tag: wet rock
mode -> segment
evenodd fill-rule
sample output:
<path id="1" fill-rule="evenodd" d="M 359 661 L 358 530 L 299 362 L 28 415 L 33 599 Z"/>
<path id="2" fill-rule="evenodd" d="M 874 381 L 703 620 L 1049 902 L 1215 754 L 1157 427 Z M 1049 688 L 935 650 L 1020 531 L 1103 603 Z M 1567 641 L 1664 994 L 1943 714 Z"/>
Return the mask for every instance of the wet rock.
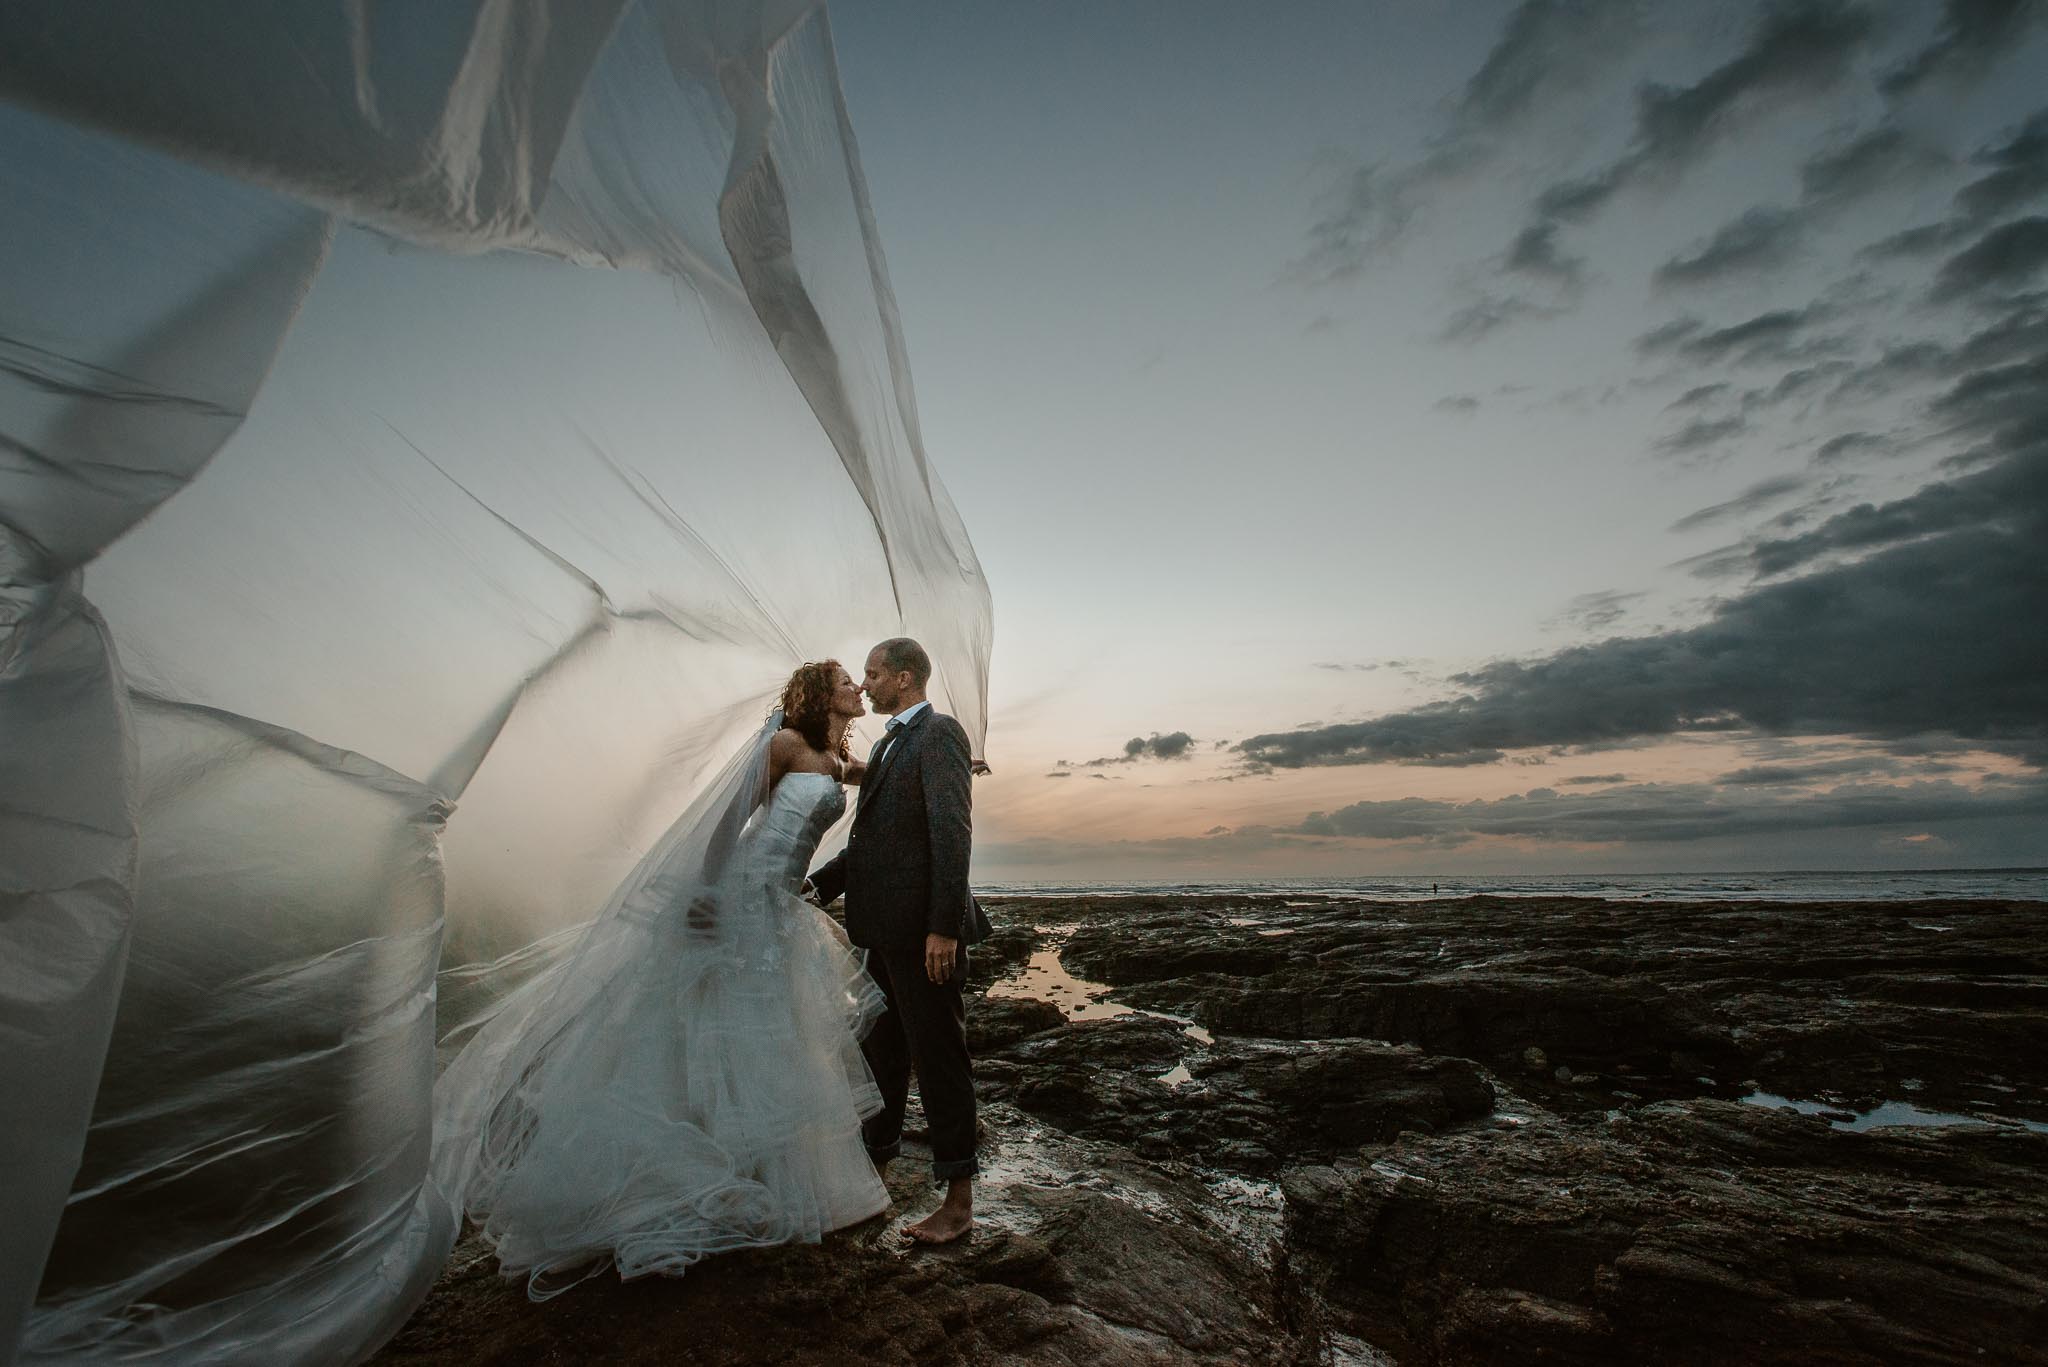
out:
<path id="1" fill-rule="evenodd" d="M 1050 1003 L 1030 998 L 1006 998 L 983 995 L 967 1003 L 965 1008 L 969 1049 L 977 1057 L 993 1053 L 1030 1036 L 1060 1026 L 1066 1019 L 1060 1008 Z"/>
<path id="2" fill-rule="evenodd" d="M 1720 1363 L 2040 1362 L 2048 1316 L 2048 1257 L 2033 1231 L 2048 1214 L 2048 1198 L 2031 1179 L 2048 1159 L 2048 1136 L 1989 1130 L 1841 1132 L 1810 1118 L 1727 1102 L 1660 1103 L 1590 1129 L 1547 1119 L 1512 1132 L 1478 1131 L 1393 1146 L 1368 1167 L 1302 1170 L 1287 1177 L 1289 1247 L 1296 1266 L 1316 1268 L 1346 1328 L 1407 1362 L 1524 1362 L 1539 1347 L 1554 1361 Z"/>
<path id="3" fill-rule="evenodd" d="M 648 1278 L 626 1284 L 605 1273 L 540 1306 L 527 1302 L 521 1285 L 498 1279 L 489 1249 L 476 1239 L 462 1244 L 425 1308 L 373 1361 L 380 1367 L 601 1362 L 639 1367 L 683 1361 L 733 1367 L 908 1363 L 1134 1367 L 1303 1361 L 1300 1333 L 1277 1321 L 1274 1274 L 1208 1220 L 1203 1191 L 1126 1168 L 1085 1166 L 1087 1154 L 1060 1147 L 1061 1163 L 1083 1162 L 1066 1185 L 993 1180 L 985 1213 L 970 1239 L 938 1249 L 908 1249 L 887 1216 L 828 1236 L 822 1245 L 756 1250 L 707 1259 L 678 1279 Z M 930 1206 L 929 1183 L 920 1174 L 891 1174 L 900 1215 L 919 1215 Z M 1022 1126 L 998 1106 L 998 1127 L 1018 1147 Z M 1001 1169 L 1006 1141 L 997 1140 L 991 1154 Z"/>
<path id="4" fill-rule="evenodd" d="M 984 1076 L 988 1092 L 1072 1134 L 1099 1141 L 1143 1147 L 1149 1154 L 1250 1173 L 1269 1173 L 1282 1165 L 1341 1153 L 1409 1131 L 1431 1133 L 1490 1115 L 1494 1092 L 1479 1070 L 1468 1061 L 1427 1056 L 1411 1048 L 1357 1040 L 1302 1045 L 1232 1040 L 1198 1049 L 1174 1022 L 1133 1015 L 1113 1020 L 1072 1023 L 1005 1051 L 998 1069 Z M 1163 1080 L 1163 1073 L 1185 1056 L 1188 1079 L 1176 1086 Z"/>

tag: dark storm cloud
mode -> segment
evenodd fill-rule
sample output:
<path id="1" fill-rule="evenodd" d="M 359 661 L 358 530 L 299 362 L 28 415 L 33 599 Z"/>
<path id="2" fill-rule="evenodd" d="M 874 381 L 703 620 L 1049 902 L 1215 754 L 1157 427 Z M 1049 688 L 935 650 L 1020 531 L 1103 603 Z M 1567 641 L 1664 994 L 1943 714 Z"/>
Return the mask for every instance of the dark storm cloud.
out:
<path id="1" fill-rule="evenodd" d="M 1309 230 L 1307 251 L 1291 268 L 1294 275 L 1312 282 L 1333 282 L 1358 275 L 1372 257 L 1397 243 L 1436 191 L 1484 166 L 1496 157 L 1499 144 L 1545 104 L 1581 87 L 1587 75 L 1632 45 L 1639 31 L 1639 8 L 1628 0 L 1526 0 L 1511 13 L 1483 64 L 1466 83 L 1452 112 L 1449 126 L 1416 161 L 1403 166 L 1363 165 L 1345 170 L 1327 193 Z"/>
<path id="2" fill-rule="evenodd" d="M 1277 767 L 1392 762 L 1464 753 L 1619 741 L 1739 727 L 1777 735 L 1853 734 L 1890 743 L 1947 733 L 2048 766 L 2048 632 L 2022 628 L 2048 616 L 2048 418 L 2040 365 L 2007 368 L 2033 377 L 1971 376 L 1943 399 L 1960 427 L 1986 429 L 1978 472 L 1935 483 L 1893 503 L 1849 509 L 1799 537 L 1763 543 L 1740 554 L 1752 568 L 1772 572 L 1811 566 L 1802 578 L 1762 583 L 1717 604 L 1707 622 L 1693 628 L 1574 647 L 1531 662 L 1504 661 L 1450 677 L 1461 696 L 1367 721 L 1249 737 L 1237 747 L 1252 764 Z"/>
<path id="3" fill-rule="evenodd" d="M 1467 394 L 1447 395 L 1437 400 L 1433 407 L 1437 411 L 1462 415 L 1468 415 L 1477 411 L 1481 406 L 1481 402 L 1477 397 Z"/>
<path id="4" fill-rule="evenodd" d="M 1962 821 L 2029 820 L 2048 813 L 2048 785 L 2040 782 L 1987 784 L 1975 789 L 1944 780 L 1911 783 L 1842 785 L 1824 793 L 1804 792 L 1787 795 L 1738 787 L 1727 789 L 1701 784 L 1639 784 L 1568 796 L 1544 787 L 1519 796 L 1460 803 L 1413 798 L 1361 802 L 1330 812 L 1312 812 L 1294 829 L 1299 835 L 1361 838 L 1454 845 L 1485 837 L 1610 844 L 1672 842 L 1833 829 L 1886 827 L 1919 828 Z"/>
<path id="5" fill-rule="evenodd" d="M 1557 781 L 1564 786 L 1598 786 L 1622 783 L 1627 781 L 1627 775 L 1622 773 L 1581 775 L 1564 778 Z"/>
<path id="6" fill-rule="evenodd" d="M 1729 500 L 1696 511 L 1672 523 L 1671 532 L 1686 532 L 1718 522 L 1744 517 L 1805 488 L 1807 481 L 1800 476 L 1780 476 L 1758 482 Z"/>
<path id="7" fill-rule="evenodd" d="M 1942 265 L 1932 293 L 1937 300 L 1988 291 L 2018 289 L 2048 268 L 2048 217 L 2034 216 L 2008 223 L 1994 229 Z"/>
<path id="8" fill-rule="evenodd" d="M 2048 530 L 2048 441 L 2028 453 L 1967 476 L 1931 484 L 1902 499 L 1882 505 L 1862 504 L 1838 514 L 1802 536 L 1761 542 L 1749 553 L 1752 566 L 1761 574 L 1782 574 L 1834 554 L 1859 551 L 1956 531 L 1988 528 Z"/>
<path id="9" fill-rule="evenodd" d="M 1674 288 L 1715 284 L 1730 276 L 1776 268 L 1792 259 L 1801 243 L 1805 226 L 1803 218 L 1791 210 L 1759 206 L 1726 224 L 1690 252 L 1668 259 L 1655 270 L 1652 280 L 1661 287 Z"/>
<path id="10" fill-rule="evenodd" d="M 1880 86 L 1886 95 L 1896 99 L 1907 95 L 1929 80 L 1971 75 L 1982 71 L 2021 36 L 2026 27 L 2040 18 L 2043 10 L 2037 0 L 1945 0 L 1940 25 L 1930 42 L 1886 76 Z"/>

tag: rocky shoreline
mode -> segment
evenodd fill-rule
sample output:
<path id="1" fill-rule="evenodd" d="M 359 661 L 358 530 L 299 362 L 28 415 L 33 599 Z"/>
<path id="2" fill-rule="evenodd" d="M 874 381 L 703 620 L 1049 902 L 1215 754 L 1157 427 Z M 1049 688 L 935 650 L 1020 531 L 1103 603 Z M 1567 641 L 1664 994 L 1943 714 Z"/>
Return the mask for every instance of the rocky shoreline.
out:
<path id="1" fill-rule="evenodd" d="M 2048 1363 L 2048 904 L 1986 901 L 1871 903 L 1657 903 L 1495 897 L 1380 904 L 1347 897 L 1164 895 L 986 900 L 1000 932 L 977 956 L 970 1013 L 987 1138 L 980 1228 L 962 1247 L 904 1253 L 894 1230 L 934 1201 L 910 1163 L 891 1175 L 898 1213 L 803 1247 L 712 1259 L 678 1282 L 595 1280 L 544 1306 L 530 1305 L 469 1242 L 379 1363 L 1523 1363 Z"/>

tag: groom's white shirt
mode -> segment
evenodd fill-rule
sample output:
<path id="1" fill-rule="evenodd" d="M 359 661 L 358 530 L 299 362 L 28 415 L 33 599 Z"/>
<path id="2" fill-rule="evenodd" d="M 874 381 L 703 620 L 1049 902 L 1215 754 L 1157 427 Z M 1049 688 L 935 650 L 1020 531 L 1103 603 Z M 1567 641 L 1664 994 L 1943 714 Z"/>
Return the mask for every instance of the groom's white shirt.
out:
<path id="1" fill-rule="evenodd" d="M 930 707 L 929 700 L 921 700 L 890 718 L 885 726 L 883 734 L 871 750 L 870 763 L 878 759 L 883 748 L 898 729 L 921 710 Z"/>

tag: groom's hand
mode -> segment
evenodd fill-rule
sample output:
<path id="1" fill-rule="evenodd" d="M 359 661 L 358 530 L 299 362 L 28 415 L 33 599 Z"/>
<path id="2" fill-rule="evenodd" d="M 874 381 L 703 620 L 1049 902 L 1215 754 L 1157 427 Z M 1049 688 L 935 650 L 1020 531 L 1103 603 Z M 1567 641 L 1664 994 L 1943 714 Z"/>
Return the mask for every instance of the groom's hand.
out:
<path id="1" fill-rule="evenodd" d="M 936 985 L 943 985 L 952 975 L 956 967 L 959 942 L 956 938 L 933 934 L 928 934 L 925 945 L 925 966 L 929 980 Z"/>

